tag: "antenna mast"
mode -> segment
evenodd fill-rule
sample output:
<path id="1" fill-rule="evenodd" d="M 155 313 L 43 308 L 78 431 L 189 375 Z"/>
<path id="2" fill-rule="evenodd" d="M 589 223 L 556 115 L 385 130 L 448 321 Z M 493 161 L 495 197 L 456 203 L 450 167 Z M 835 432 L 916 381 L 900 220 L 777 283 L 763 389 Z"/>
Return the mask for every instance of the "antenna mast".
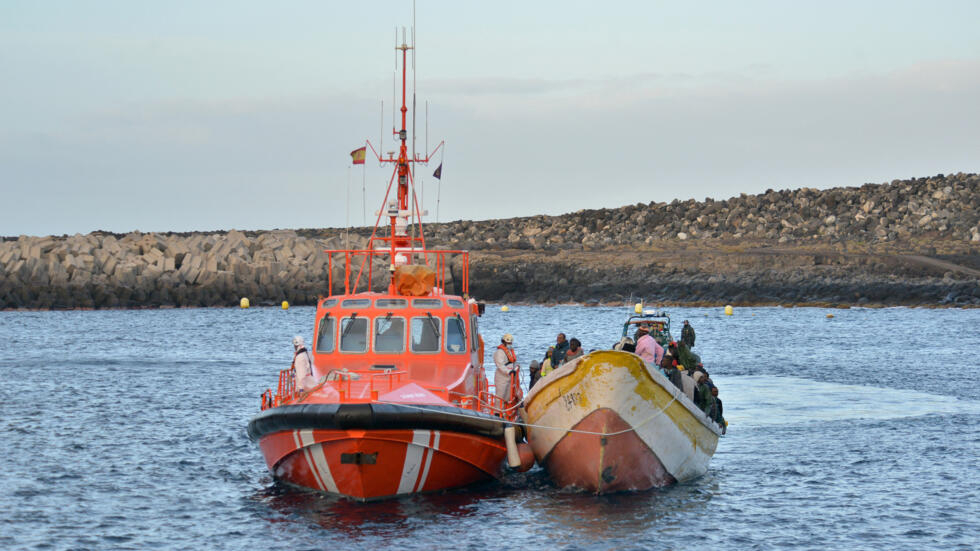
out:
<path id="1" fill-rule="evenodd" d="M 381 209 L 376 213 L 377 218 L 367 247 L 374 251 L 388 251 L 392 263 L 388 267 L 392 275 L 398 265 L 414 263 L 416 254 L 420 254 L 427 264 L 425 238 L 421 220 L 425 213 L 421 210 L 415 190 L 415 171 L 413 166 L 417 163 L 427 164 L 444 145 L 441 141 L 435 149 L 421 157 L 414 151 L 417 143 L 416 135 L 415 62 L 415 31 L 413 27 L 410 46 L 406 30 L 403 26 L 400 44 L 396 28 L 396 71 L 393 76 L 397 79 L 398 58 L 400 53 L 401 75 L 401 89 L 400 126 L 396 126 L 397 121 L 394 107 L 397 103 L 396 82 L 393 80 L 393 123 L 392 134 L 398 146 L 396 151 L 388 151 L 384 157 L 367 142 L 381 164 L 390 163 L 395 165 Z M 409 152 L 408 120 L 407 73 L 409 64 L 408 53 L 412 50 L 413 86 L 412 109 L 412 136 L 411 153 Z M 378 231 L 382 216 L 389 218 L 389 231 L 387 236 Z M 428 133 L 428 122 L 426 114 L 426 146 Z M 395 188 L 394 198 L 390 199 L 393 185 Z M 394 293 L 394 281 L 392 276 L 391 289 Z M 408 229 L 411 224 L 411 235 Z"/>

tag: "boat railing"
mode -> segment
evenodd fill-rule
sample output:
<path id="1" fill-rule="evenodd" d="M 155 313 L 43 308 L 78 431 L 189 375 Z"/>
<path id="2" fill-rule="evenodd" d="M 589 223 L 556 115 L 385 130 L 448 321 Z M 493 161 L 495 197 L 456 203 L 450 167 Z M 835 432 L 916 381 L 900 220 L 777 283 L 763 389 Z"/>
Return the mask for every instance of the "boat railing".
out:
<path id="1" fill-rule="evenodd" d="M 408 375 L 408 371 L 387 370 L 383 372 L 344 370 L 331 371 L 330 377 L 309 391 L 313 392 L 326 385 L 332 386 L 338 391 L 341 400 L 360 399 L 379 400 L 380 396 L 401 386 L 404 378 Z M 513 421 L 518 417 L 517 406 L 509 404 L 489 390 L 483 390 L 473 394 L 460 393 L 437 387 L 427 387 L 426 390 L 458 407 Z M 274 396 L 270 388 L 261 395 L 262 410 L 279 406 L 301 396 L 296 388 L 292 368 L 280 370 L 277 389 Z"/>
<path id="2" fill-rule="evenodd" d="M 273 396 L 271 389 L 267 389 L 261 396 L 262 402 L 262 410 L 278 406 L 285 402 L 294 399 L 296 394 L 294 378 L 292 373 L 293 369 L 290 367 L 279 372 L 279 378 L 276 392 Z"/>
<path id="3" fill-rule="evenodd" d="M 467 394 L 450 391 L 444 391 L 446 394 L 447 401 L 461 408 L 478 412 L 508 420 L 513 420 L 517 418 L 517 408 L 508 409 L 503 400 L 492 393 L 484 391 L 479 392 L 476 394 Z"/>
<path id="4" fill-rule="evenodd" d="M 389 250 L 353 250 L 340 249 L 324 251 L 328 256 L 328 295 L 333 296 L 333 273 L 334 255 L 344 254 L 344 294 L 350 294 L 373 291 L 374 259 L 388 257 L 388 267 L 395 266 Z M 449 265 L 454 255 L 458 255 L 461 259 L 460 288 L 455 289 L 456 294 L 469 295 L 469 252 L 460 250 L 433 250 L 415 249 L 395 250 L 396 256 L 400 254 L 422 256 L 425 265 L 431 267 L 435 273 L 435 287 L 445 289 L 447 281 L 447 274 L 450 270 Z M 361 261 L 354 271 L 356 260 Z M 362 276 L 367 280 L 362 286 Z"/>
<path id="5" fill-rule="evenodd" d="M 368 391 L 366 397 L 376 401 L 381 394 L 393 391 L 402 382 L 403 376 L 407 376 L 408 371 L 387 370 L 383 372 L 361 371 L 348 371 L 335 371 L 337 378 L 333 381 L 342 399 L 358 398 L 353 395 L 354 386 L 361 386 L 360 391 L 363 396 L 363 387 L 360 382 L 365 378 Z"/>

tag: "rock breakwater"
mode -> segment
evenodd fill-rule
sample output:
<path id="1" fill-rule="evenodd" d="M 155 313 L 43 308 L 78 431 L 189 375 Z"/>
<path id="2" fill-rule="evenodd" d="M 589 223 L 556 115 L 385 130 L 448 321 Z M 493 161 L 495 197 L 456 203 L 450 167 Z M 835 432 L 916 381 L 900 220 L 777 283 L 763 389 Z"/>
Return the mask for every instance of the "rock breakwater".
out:
<path id="1" fill-rule="evenodd" d="M 896 244 L 902 247 L 916 246 L 916 241 L 939 240 L 949 243 L 980 243 L 980 175 L 962 173 L 845 188 L 769 191 L 756 195 L 742 195 L 723 200 L 675 200 L 669 203 L 643 203 L 612 209 L 590 209 L 559 216 L 542 216 L 474 222 L 462 220 L 434 227 L 436 241 L 472 249 L 577 250 L 600 250 L 613 247 L 644 247 L 665 240 L 688 241 L 764 241 L 782 245 L 799 246 L 820 243 Z"/>
<path id="2" fill-rule="evenodd" d="M 980 305 L 980 175 L 955 174 L 850 188 L 783 190 L 716 200 L 637 204 L 614 209 L 584 210 L 564 215 L 426 225 L 427 240 L 444 248 L 471 250 L 471 291 L 486 300 L 553 302 L 616 302 L 639 296 L 657 302 L 694 303 Z M 331 279 L 335 293 L 343 289 L 342 261 L 331 269 L 325 250 L 347 248 L 344 229 L 303 229 L 243 232 L 115 234 L 97 231 L 86 235 L 4 238 L 0 245 L 0 308 L 99 308 L 236 305 L 240 297 L 249 297 L 254 304 L 310 304 L 327 292 Z M 349 237 L 352 248 L 365 246 L 369 229 L 357 227 Z M 458 258 L 448 272 L 450 291 L 459 268 Z M 373 273 L 379 282 L 386 276 L 380 260 Z"/>

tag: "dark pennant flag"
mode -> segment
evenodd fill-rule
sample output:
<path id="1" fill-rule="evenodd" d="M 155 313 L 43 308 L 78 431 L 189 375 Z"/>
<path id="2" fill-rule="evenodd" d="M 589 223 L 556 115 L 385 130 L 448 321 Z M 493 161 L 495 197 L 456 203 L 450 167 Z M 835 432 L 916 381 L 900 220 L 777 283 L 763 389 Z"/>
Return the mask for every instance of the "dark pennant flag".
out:
<path id="1" fill-rule="evenodd" d="M 433 175 L 434 178 L 442 180 L 441 179 L 442 167 L 442 163 L 440 163 L 440 164 L 434 172 Z"/>

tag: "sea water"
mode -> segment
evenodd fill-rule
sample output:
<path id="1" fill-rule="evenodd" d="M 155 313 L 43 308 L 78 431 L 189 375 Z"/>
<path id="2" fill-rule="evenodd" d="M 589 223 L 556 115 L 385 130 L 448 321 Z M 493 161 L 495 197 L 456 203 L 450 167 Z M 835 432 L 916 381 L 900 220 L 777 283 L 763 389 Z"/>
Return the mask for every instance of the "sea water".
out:
<path id="1" fill-rule="evenodd" d="M 540 468 L 466 489 L 364 504 L 287 487 L 272 481 L 258 447 L 245 436 L 248 420 L 260 410 L 260 392 L 275 385 L 278 371 L 291 363 L 291 336 L 312 337 L 313 308 L 270 308 L 0 313 L 0 549 L 333 549 L 372 548 L 537 549 L 978 549 L 980 538 L 980 310 L 765 308 L 738 308 L 729 317 L 719 308 L 670 308 L 676 337 L 687 318 L 698 332 L 695 348 L 720 390 L 729 427 L 704 477 L 667 489 L 597 497 L 556 489 Z M 619 338 L 628 308 L 512 306 L 506 314 L 493 304 L 480 322 L 489 349 L 507 332 L 514 334 L 520 364 L 541 359 L 559 331 L 581 340 L 586 350 L 610 347 Z"/>

